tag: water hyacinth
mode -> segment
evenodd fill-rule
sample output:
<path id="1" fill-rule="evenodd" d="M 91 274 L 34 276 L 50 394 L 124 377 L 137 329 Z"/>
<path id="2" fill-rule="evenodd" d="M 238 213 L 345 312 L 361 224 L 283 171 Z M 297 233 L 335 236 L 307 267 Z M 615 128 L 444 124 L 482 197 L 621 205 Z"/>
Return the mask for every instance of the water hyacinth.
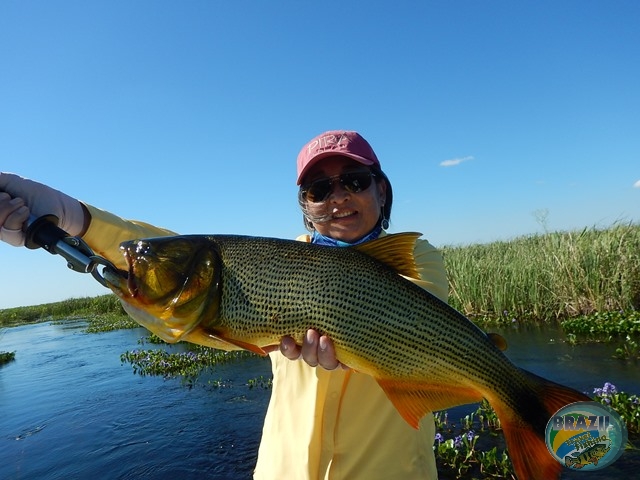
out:
<path id="1" fill-rule="evenodd" d="M 487 402 L 483 401 L 475 410 L 459 420 L 459 422 L 451 421 L 447 412 L 435 412 L 434 416 L 437 432 L 435 436 L 434 449 L 438 470 L 441 474 L 445 472 L 451 472 L 454 477 L 448 475 L 441 478 L 487 478 L 491 477 L 506 478 L 513 478 L 513 469 L 507 454 L 504 450 L 504 440 L 501 436 L 501 426 L 494 411 Z M 496 443 L 501 444 L 503 451 L 497 452 Z"/>
<path id="2" fill-rule="evenodd" d="M 609 382 L 605 382 L 603 387 L 594 388 L 593 392 L 595 400 L 611 407 L 617 412 L 626 423 L 629 433 L 640 433 L 640 398 L 636 395 L 630 395 L 623 391 L 619 391 L 615 385 Z"/>
<path id="3" fill-rule="evenodd" d="M 166 379 L 170 378 L 181 377 L 184 382 L 190 386 L 194 385 L 199 376 L 203 374 L 205 370 L 210 369 L 215 366 L 249 357 L 254 357 L 255 355 L 246 351 L 227 352 L 199 346 L 191 346 L 189 351 L 172 353 L 166 350 L 158 349 L 144 350 L 136 349 L 121 354 L 121 363 L 131 363 L 134 373 L 142 376 L 151 375 L 162 376 Z M 267 384 L 267 382 L 260 383 Z"/>

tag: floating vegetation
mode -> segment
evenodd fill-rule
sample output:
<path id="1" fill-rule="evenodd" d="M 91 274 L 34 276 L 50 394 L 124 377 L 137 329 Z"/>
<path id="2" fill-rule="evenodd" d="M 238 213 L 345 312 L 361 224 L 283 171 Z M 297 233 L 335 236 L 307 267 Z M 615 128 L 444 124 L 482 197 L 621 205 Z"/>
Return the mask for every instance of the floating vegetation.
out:
<path id="1" fill-rule="evenodd" d="M 268 389 L 272 388 L 272 378 L 265 378 L 261 375 L 260 377 L 252 379 L 247 380 L 247 385 L 250 389 L 255 388 L 259 388 Z"/>
<path id="2" fill-rule="evenodd" d="M 95 315 L 87 318 L 88 324 L 86 331 L 88 333 L 99 333 L 122 329 L 127 329 L 140 328 L 140 325 L 130 318 L 129 316 L 116 313 L 109 313 L 101 315 Z"/>
<path id="3" fill-rule="evenodd" d="M 161 376 L 165 379 L 179 377 L 189 386 L 193 386 L 201 375 L 217 366 L 242 359 L 256 357 L 253 353 L 246 351 L 235 351 L 227 352 L 197 345 L 189 345 L 189 351 L 183 352 L 171 352 L 161 349 L 148 349 L 128 351 L 122 354 L 120 358 L 122 363 L 131 363 L 134 373 L 143 376 L 151 375 L 156 376 Z M 209 382 L 213 386 L 225 386 L 223 381 Z"/>
<path id="4" fill-rule="evenodd" d="M 0 352 L 0 366 L 10 362 L 14 360 L 15 358 L 15 352 Z"/>
<path id="5" fill-rule="evenodd" d="M 593 393 L 595 400 L 614 409 L 622 418 L 626 422 L 628 433 L 640 433 L 640 397 L 634 394 L 632 395 L 622 391 L 618 391 L 615 385 L 605 381 L 603 388 L 595 388 Z"/>
<path id="6" fill-rule="evenodd" d="M 495 412 L 486 400 L 483 400 L 475 411 L 462 418 L 457 422 L 450 420 L 448 412 L 434 412 L 436 431 L 434 447 L 437 466 L 442 478 L 515 478 L 513 467 L 506 451 L 504 439 L 500 422 Z"/>
<path id="7" fill-rule="evenodd" d="M 561 325 L 564 331 L 577 336 L 581 336 L 586 340 L 590 340 L 599 341 L 613 337 L 640 336 L 640 311 L 633 310 L 627 311 L 622 310 L 618 311 L 611 311 L 599 312 L 589 315 L 584 315 L 562 321 Z"/>
<path id="8" fill-rule="evenodd" d="M 621 346 L 617 348 L 612 357 L 625 360 L 640 360 L 640 347 L 638 341 L 634 340 L 630 336 L 626 336 L 625 340 Z"/>
<path id="9" fill-rule="evenodd" d="M 581 316 L 563 321 L 561 325 L 566 334 L 567 342 L 573 345 L 588 342 L 621 342 L 612 357 L 623 360 L 640 360 L 640 311 L 633 310 L 631 311 L 617 311 L 597 312 L 591 315 Z"/>

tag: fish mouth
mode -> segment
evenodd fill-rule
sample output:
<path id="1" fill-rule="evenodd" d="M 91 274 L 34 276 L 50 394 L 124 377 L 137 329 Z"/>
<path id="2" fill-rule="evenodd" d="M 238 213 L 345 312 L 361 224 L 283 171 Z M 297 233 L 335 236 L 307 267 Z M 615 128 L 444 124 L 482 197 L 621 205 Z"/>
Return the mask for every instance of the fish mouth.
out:
<path id="1" fill-rule="evenodd" d="M 119 296 L 126 291 L 128 296 L 135 296 L 135 294 L 131 292 L 129 283 L 129 279 L 130 275 L 126 272 L 121 270 L 115 270 L 111 268 L 105 268 L 102 273 L 102 277 L 103 277 L 108 287 L 115 293 Z"/>

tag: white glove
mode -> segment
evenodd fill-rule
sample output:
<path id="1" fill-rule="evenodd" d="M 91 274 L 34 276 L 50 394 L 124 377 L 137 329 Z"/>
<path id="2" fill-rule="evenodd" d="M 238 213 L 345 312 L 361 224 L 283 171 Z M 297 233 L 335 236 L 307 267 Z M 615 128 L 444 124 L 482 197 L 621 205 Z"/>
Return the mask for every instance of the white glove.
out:
<path id="1" fill-rule="evenodd" d="M 84 230 L 85 216 L 84 211 L 79 201 L 61 192 L 40 183 L 9 173 L 0 172 L 0 240 L 15 246 L 21 246 L 25 244 L 24 225 L 28 218 L 30 213 L 36 217 L 52 214 L 58 217 L 58 226 L 72 236 L 80 235 Z"/>

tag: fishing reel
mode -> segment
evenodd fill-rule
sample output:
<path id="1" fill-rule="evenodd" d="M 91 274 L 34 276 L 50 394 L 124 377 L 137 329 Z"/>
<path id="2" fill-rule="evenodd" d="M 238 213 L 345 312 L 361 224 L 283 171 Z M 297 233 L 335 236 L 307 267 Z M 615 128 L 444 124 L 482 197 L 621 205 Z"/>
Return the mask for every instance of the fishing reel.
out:
<path id="1" fill-rule="evenodd" d="M 90 273 L 98 282 L 107 287 L 103 274 L 99 270 L 99 266 L 110 269 L 120 274 L 124 273 L 106 259 L 95 254 L 92 250 L 81 238 L 71 236 L 65 231 L 58 227 L 58 218 L 52 214 L 39 217 L 31 215 L 26 223 L 25 234 L 25 246 L 30 249 L 43 248 L 50 253 L 60 255 L 66 259 L 68 268 L 79 273 Z"/>

